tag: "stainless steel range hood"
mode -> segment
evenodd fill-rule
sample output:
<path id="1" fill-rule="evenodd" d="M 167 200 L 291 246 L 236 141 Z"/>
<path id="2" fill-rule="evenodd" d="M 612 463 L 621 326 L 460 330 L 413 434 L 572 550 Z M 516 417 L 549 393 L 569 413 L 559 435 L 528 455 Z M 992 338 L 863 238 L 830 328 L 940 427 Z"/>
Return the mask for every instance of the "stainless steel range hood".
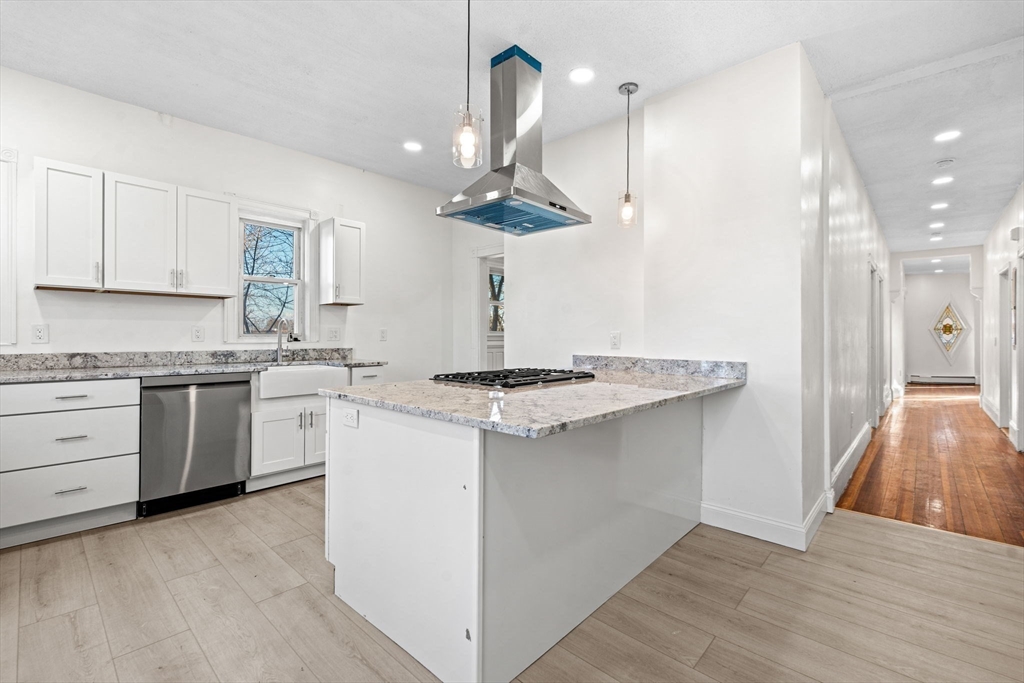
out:
<path id="1" fill-rule="evenodd" d="M 492 170 L 436 211 L 437 216 L 449 217 L 516 235 L 522 235 L 591 222 L 591 216 L 585 213 L 542 174 L 542 86 L 541 63 L 517 46 L 513 46 L 492 59 L 490 114 L 491 162 Z"/>

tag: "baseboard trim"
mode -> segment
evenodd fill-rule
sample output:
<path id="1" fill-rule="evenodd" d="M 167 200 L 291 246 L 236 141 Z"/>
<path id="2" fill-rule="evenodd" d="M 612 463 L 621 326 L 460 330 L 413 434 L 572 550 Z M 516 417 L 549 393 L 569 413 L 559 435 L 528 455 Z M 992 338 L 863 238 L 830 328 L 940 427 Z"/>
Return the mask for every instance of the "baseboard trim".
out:
<path id="1" fill-rule="evenodd" d="M 96 510 L 92 510 L 47 520 L 39 521 L 6 528 L 0 531 L 0 548 L 5 548 L 128 521 L 136 519 L 136 503 L 132 502 Z"/>
<path id="2" fill-rule="evenodd" d="M 996 426 L 999 427 L 999 413 L 998 409 L 986 396 L 982 395 L 980 399 L 980 404 L 983 410 Z"/>
<path id="3" fill-rule="evenodd" d="M 246 493 L 256 491 L 323 475 L 325 471 L 325 463 L 319 463 L 314 465 L 270 474 L 246 480 Z"/>
<path id="4" fill-rule="evenodd" d="M 855 470 L 867 448 L 871 437 L 871 426 L 865 422 L 861 429 L 831 472 L 831 489 L 833 504 L 836 499 L 842 496 Z M 828 507 L 834 510 L 834 504 Z"/>
<path id="5" fill-rule="evenodd" d="M 706 502 L 701 504 L 701 522 L 706 524 L 802 551 L 806 549 L 825 516 L 826 494 L 823 491 L 802 524 L 798 525 Z"/>

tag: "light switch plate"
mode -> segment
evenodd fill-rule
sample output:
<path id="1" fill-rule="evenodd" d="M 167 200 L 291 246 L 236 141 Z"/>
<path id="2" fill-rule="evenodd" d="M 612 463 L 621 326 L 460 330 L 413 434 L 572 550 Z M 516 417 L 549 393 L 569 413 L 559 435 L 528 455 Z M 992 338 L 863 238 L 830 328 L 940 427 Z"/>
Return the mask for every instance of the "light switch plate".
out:
<path id="1" fill-rule="evenodd" d="M 205 328 L 202 326 L 192 326 L 191 335 L 191 340 L 194 342 L 201 342 L 205 341 Z"/>
<path id="2" fill-rule="evenodd" d="M 379 331 L 379 341 L 382 342 L 386 342 L 387 340 L 387 329 L 385 328 L 380 328 Z"/>
<path id="3" fill-rule="evenodd" d="M 31 325 L 31 342 L 34 344 L 45 344 L 49 343 L 49 328 L 48 324 Z"/>
<path id="4" fill-rule="evenodd" d="M 326 328 L 326 337 L 327 341 L 341 341 L 341 328 L 336 326 L 330 326 Z"/>
<path id="5" fill-rule="evenodd" d="M 612 331 L 610 334 L 610 349 L 615 350 L 621 349 L 621 332 L 617 331 Z"/>
<path id="6" fill-rule="evenodd" d="M 342 414 L 342 421 L 345 427 L 358 428 L 358 409 L 343 409 Z"/>

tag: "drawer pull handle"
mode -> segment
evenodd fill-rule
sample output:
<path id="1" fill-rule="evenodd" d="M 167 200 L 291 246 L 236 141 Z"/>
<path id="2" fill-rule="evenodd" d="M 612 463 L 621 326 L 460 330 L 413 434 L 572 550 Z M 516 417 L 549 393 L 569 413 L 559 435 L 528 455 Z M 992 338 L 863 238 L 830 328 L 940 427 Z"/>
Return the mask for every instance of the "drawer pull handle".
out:
<path id="1" fill-rule="evenodd" d="M 376 378 L 378 374 L 365 374 L 361 376 L 364 379 L 369 379 Z"/>
<path id="2" fill-rule="evenodd" d="M 71 395 L 55 396 L 56 400 L 80 399 L 84 398 L 88 398 L 90 396 L 87 394 L 81 394 L 79 395 Z"/>
<path id="3" fill-rule="evenodd" d="M 86 490 L 89 488 L 84 485 L 77 487 L 66 489 L 56 491 L 54 495 L 59 495 L 74 492 Z"/>
<path id="4" fill-rule="evenodd" d="M 79 440 L 88 438 L 88 435 L 83 434 L 81 435 L 76 435 L 72 436 L 60 437 L 56 438 L 55 441 L 62 442 L 68 441 Z"/>

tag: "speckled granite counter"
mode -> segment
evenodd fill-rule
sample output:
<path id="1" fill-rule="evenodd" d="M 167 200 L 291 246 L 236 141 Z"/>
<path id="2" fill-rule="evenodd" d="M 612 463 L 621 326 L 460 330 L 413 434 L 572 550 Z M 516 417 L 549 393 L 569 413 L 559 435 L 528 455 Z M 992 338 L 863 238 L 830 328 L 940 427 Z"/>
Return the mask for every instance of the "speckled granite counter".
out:
<path id="1" fill-rule="evenodd" d="M 581 361 L 576 367 L 591 370 L 597 376 L 594 381 L 501 392 L 479 388 L 448 386 L 428 380 L 320 390 L 321 395 L 346 401 L 528 438 L 538 438 L 741 386 L 746 383 L 746 363 L 730 363 L 662 360 L 646 365 L 624 365 L 616 361 L 602 361 L 603 357 L 575 357 Z M 721 378 L 713 373 L 732 375 Z"/>
<path id="2" fill-rule="evenodd" d="M 260 372 L 276 365 L 276 349 L 243 350 L 188 352 L 137 352 L 42 354 L 13 354 L 0 356 L 0 384 L 169 376 L 203 375 L 242 372 Z M 337 367 L 371 367 L 387 365 L 386 361 L 354 359 L 350 348 L 333 349 L 290 349 L 286 356 L 285 365 L 325 365 Z"/>

